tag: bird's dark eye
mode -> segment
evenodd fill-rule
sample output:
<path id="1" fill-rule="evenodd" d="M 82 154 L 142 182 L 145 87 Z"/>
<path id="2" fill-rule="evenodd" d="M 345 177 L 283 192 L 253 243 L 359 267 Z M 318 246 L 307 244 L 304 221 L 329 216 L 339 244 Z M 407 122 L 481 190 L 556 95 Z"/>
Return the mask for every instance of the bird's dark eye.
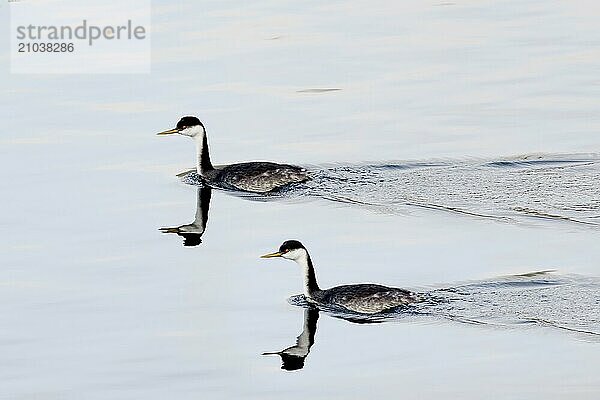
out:
<path id="1" fill-rule="evenodd" d="M 186 126 L 184 126 L 180 129 L 186 129 L 189 127 Z"/>

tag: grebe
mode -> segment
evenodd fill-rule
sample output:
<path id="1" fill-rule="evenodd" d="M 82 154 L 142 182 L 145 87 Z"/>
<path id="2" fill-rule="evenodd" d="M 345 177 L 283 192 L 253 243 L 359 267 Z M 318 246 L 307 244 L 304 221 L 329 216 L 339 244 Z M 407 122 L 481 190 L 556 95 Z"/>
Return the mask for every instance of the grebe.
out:
<path id="1" fill-rule="evenodd" d="M 338 286 L 330 289 L 320 289 L 317 282 L 313 265 L 309 254 L 305 247 L 297 240 L 287 240 L 280 246 L 279 251 L 261 256 L 261 258 L 283 257 L 294 261 L 302 267 L 304 278 L 304 296 L 309 303 L 330 307 L 340 307 L 352 312 L 367 314 L 371 314 L 388 311 L 394 308 L 419 301 L 418 295 L 407 290 L 374 284 L 359 284 Z"/>
<path id="2" fill-rule="evenodd" d="M 199 119 L 193 116 L 184 116 L 177 124 L 176 128 L 157 133 L 160 135 L 179 134 L 195 139 L 197 150 L 197 172 L 203 181 L 209 185 L 227 189 L 261 193 L 269 192 L 290 184 L 303 182 L 309 179 L 306 169 L 297 166 L 267 162 L 253 162 L 239 163 L 222 166 L 213 166 L 210 159 L 206 131 Z"/>

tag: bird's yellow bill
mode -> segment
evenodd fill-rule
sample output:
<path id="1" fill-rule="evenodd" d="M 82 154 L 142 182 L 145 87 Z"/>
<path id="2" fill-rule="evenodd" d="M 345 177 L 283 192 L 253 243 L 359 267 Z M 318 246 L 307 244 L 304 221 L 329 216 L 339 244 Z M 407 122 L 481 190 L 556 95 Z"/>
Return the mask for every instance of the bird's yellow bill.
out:
<path id="1" fill-rule="evenodd" d="M 271 253 L 260 256 L 260 258 L 266 258 L 281 257 L 283 253 L 279 252 L 273 252 L 275 253 Z"/>
<path id="2" fill-rule="evenodd" d="M 179 228 L 175 227 L 162 227 L 164 228 L 159 228 L 159 232 L 160 231 L 163 233 L 178 233 L 180 232 Z"/>
<path id="3" fill-rule="evenodd" d="M 157 133 L 157 135 L 166 135 L 178 133 L 180 131 L 177 129 L 171 129 L 161 132 Z"/>

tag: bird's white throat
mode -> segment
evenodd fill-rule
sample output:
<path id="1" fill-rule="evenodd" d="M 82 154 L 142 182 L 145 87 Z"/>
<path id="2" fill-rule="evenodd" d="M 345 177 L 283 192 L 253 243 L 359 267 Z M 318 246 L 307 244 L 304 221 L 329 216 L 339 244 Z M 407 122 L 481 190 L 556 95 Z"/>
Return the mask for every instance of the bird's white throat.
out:
<path id="1" fill-rule="evenodd" d="M 196 143 L 197 159 L 197 167 L 196 165 L 197 173 L 201 176 L 205 176 L 208 171 L 214 170 L 210 158 L 206 133 L 202 129 L 202 132 L 193 137 Z"/>
<path id="2" fill-rule="evenodd" d="M 315 273 L 307 251 L 304 249 L 294 249 L 284 254 L 283 257 L 293 260 L 302 268 L 303 277 L 304 285 L 304 295 L 308 298 L 310 298 L 313 291 L 318 288 L 316 281 Z"/>

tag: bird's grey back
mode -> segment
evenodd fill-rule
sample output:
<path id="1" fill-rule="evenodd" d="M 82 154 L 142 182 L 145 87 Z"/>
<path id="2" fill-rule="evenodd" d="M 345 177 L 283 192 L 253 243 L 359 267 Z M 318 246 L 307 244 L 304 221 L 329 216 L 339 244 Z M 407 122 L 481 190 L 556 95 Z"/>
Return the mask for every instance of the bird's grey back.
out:
<path id="1" fill-rule="evenodd" d="M 407 290 L 398 288 L 393 288 L 375 284 L 358 284 L 356 285 L 344 285 L 321 291 L 316 297 L 317 301 L 327 305 L 333 305 L 343 307 L 350 311 L 361 313 L 377 313 L 397 307 L 407 305 L 413 302 L 417 301 L 417 297 L 411 292 Z"/>
<path id="2" fill-rule="evenodd" d="M 304 182 L 308 179 L 308 175 L 305 169 L 291 165 L 266 162 L 249 162 L 247 163 L 232 164 L 216 170 L 215 179 L 215 183 L 224 187 L 233 189 L 256 192 L 268 192 L 282 187 L 289 184 Z"/>

